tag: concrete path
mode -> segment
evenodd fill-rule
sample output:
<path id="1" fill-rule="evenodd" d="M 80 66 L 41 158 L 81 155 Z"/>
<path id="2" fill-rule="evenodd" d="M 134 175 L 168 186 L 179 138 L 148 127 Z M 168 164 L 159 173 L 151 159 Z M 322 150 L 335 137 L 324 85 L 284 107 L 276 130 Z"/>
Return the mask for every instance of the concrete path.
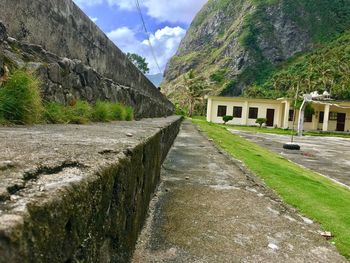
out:
<path id="1" fill-rule="evenodd" d="M 140 237 L 132 262 L 269 262 L 348 262 L 340 256 L 334 247 L 318 234 L 319 226 L 302 217 L 281 202 L 278 197 L 260 183 L 257 179 L 241 170 L 237 163 L 216 149 L 214 145 L 201 135 L 193 125 L 186 121 L 163 167 L 162 176 L 163 182 L 151 205 L 149 219 Z"/>
<path id="2" fill-rule="evenodd" d="M 350 138 L 322 137 L 309 136 L 299 137 L 295 137 L 295 142 L 302 146 L 300 151 L 283 150 L 283 144 L 290 141 L 290 136 L 260 133 L 256 133 L 233 130 L 228 130 L 254 142 L 277 153 L 282 155 L 294 162 L 331 178 L 350 187 Z"/>

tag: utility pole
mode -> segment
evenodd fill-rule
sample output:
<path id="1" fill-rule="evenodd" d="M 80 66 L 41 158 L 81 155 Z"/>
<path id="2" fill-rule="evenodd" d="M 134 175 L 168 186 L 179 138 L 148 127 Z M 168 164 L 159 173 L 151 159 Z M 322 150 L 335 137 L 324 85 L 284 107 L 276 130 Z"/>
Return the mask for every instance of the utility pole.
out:
<path id="1" fill-rule="evenodd" d="M 312 95 L 310 94 L 305 94 L 304 97 L 304 99 L 299 111 L 298 128 L 298 136 L 302 136 L 303 134 L 304 119 L 305 113 L 305 109 L 307 105 L 308 102 L 312 102 Z"/>

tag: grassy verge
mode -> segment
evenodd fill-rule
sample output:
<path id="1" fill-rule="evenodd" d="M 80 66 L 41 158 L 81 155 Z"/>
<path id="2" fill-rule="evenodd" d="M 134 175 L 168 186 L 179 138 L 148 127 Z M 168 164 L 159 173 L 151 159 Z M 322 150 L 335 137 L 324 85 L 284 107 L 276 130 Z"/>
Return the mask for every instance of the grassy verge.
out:
<path id="1" fill-rule="evenodd" d="M 278 128 L 268 128 L 264 127 L 260 128 L 256 126 L 249 126 L 233 125 L 227 124 L 226 127 L 232 128 L 236 130 L 251 132 L 256 133 L 266 133 L 270 134 L 287 135 L 291 135 L 293 131 L 284 129 Z M 322 131 L 318 132 L 313 132 L 309 131 L 311 132 L 304 132 L 304 135 L 311 136 L 322 136 L 335 137 L 350 138 L 350 134 L 348 133 L 323 132 Z M 195 119 L 205 121 L 205 117 L 197 117 L 197 116 L 193 118 Z M 298 133 L 294 132 L 294 136 Z"/>
<path id="2" fill-rule="evenodd" d="M 278 193 L 285 202 L 295 207 L 304 215 L 320 223 L 323 229 L 332 232 L 335 236 L 332 240 L 342 255 L 350 259 L 350 191 L 315 173 L 290 162 L 284 158 L 261 147 L 227 131 L 223 125 L 212 124 L 200 119 L 193 119 L 194 123 L 199 125 L 202 130 L 222 148 L 234 157 L 243 161 L 248 168 L 255 174 L 264 180 L 267 185 Z"/>

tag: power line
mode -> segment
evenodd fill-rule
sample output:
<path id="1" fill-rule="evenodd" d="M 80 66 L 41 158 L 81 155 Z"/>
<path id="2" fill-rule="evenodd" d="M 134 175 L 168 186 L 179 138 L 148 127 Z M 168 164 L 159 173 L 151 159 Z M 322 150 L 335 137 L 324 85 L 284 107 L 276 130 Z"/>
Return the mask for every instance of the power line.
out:
<path id="1" fill-rule="evenodd" d="M 139 0 L 135 0 L 135 3 L 142 22 L 143 27 L 147 35 L 147 40 L 149 44 L 153 58 L 159 71 L 159 73 L 162 73 L 158 62 L 157 59 L 155 52 L 150 39 L 150 34 L 147 29 L 146 25 L 142 12 L 139 2 Z"/>

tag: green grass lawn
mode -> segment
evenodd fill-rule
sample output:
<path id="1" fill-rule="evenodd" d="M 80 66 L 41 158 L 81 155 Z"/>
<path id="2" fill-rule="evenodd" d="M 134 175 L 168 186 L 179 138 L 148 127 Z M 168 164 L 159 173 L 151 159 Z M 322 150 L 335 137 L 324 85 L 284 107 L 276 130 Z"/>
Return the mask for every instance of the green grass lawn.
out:
<path id="1" fill-rule="evenodd" d="M 350 190 L 335 183 L 330 180 L 290 162 L 283 157 L 259 146 L 227 131 L 223 125 L 209 123 L 202 119 L 193 119 L 192 121 L 200 126 L 201 130 L 207 134 L 218 145 L 234 157 L 243 161 L 248 168 L 256 175 L 263 179 L 268 186 L 276 191 L 285 202 L 297 208 L 301 213 L 319 223 L 324 230 L 331 231 L 335 236 L 332 240 L 342 255 L 350 259 Z"/>
<path id="2" fill-rule="evenodd" d="M 264 127 L 260 128 L 256 126 L 249 126 L 233 125 L 227 124 L 226 126 L 237 130 L 250 132 L 259 133 L 279 134 L 282 135 L 292 135 L 292 130 L 288 130 L 279 128 L 268 128 Z M 304 132 L 304 135 L 313 136 L 320 136 L 337 137 L 350 138 L 350 134 L 348 133 L 323 132 L 322 131 L 318 132 Z M 203 122 L 206 118 L 201 116 L 197 116 L 193 118 L 197 120 L 203 120 Z M 294 132 L 294 136 L 298 133 Z"/>

